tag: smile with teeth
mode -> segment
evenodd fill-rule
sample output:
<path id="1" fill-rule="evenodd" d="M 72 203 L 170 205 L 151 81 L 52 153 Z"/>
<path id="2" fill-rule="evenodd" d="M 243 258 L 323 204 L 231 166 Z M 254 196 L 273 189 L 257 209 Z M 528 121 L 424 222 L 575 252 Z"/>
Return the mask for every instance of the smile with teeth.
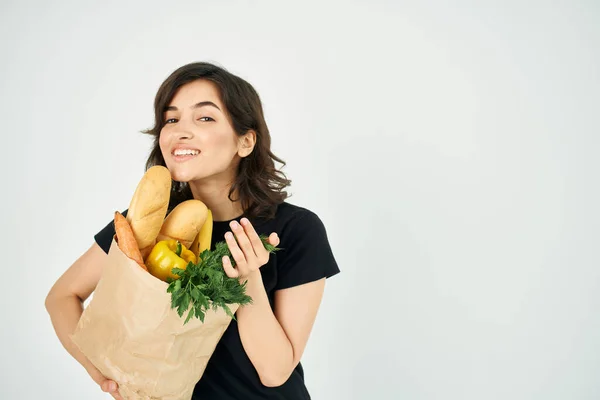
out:
<path id="1" fill-rule="evenodd" d="M 173 152 L 173 155 L 178 156 L 191 155 L 195 155 L 199 154 L 199 152 L 198 150 L 186 149 L 178 149 Z"/>

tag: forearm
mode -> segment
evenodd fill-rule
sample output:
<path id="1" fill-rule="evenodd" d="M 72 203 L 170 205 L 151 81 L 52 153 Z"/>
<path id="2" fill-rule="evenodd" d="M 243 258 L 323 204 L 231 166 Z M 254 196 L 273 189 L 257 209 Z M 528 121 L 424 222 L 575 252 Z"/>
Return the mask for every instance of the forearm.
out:
<path id="1" fill-rule="evenodd" d="M 69 296 L 51 297 L 46 302 L 46 308 L 50 316 L 52 324 L 60 342 L 70 355 L 74 357 L 87 371 L 95 382 L 100 383 L 104 378 L 96 368 L 89 360 L 77 347 L 72 341 L 69 336 L 74 332 L 80 317 L 83 311 L 83 305 L 80 299 L 74 295 Z"/>
<path id="2" fill-rule="evenodd" d="M 262 282 L 260 271 L 256 271 L 248 278 L 246 292 L 253 299 L 252 304 L 241 306 L 237 312 L 238 327 L 243 347 L 258 373 L 263 384 L 267 386 L 279 386 L 286 381 L 294 367 L 294 350 L 289 340 L 270 307 L 269 301 Z"/>

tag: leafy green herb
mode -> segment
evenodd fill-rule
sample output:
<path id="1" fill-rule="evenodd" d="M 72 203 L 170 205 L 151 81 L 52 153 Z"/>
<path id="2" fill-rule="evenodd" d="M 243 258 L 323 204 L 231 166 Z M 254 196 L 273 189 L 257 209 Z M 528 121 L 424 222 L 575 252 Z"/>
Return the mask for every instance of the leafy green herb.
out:
<path id="1" fill-rule="evenodd" d="M 227 304 L 237 304 L 242 305 L 249 304 L 253 301 L 246 293 L 246 282 L 240 283 L 238 279 L 228 277 L 223 268 L 222 259 L 226 254 L 230 258 L 232 265 L 236 265 L 226 242 L 216 242 L 214 250 L 206 250 L 201 253 L 198 263 L 189 262 L 186 269 L 173 268 L 172 272 L 180 277 L 170 281 L 166 292 L 171 293 L 171 309 L 177 309 L 178 314 L 181 318 L 188 311 L 184 324 L 188 323 L 190 319 L 195 317 L 204 322 L 205 314 L 211 307 L 215 312 L 220 307 L 224 309 L 227 314 L 234 319 L 236 319 Z M 269 244 L 267 236 L 261 235 L 260 237 L 267 251 L 271 253 L 281 249 Z"/>

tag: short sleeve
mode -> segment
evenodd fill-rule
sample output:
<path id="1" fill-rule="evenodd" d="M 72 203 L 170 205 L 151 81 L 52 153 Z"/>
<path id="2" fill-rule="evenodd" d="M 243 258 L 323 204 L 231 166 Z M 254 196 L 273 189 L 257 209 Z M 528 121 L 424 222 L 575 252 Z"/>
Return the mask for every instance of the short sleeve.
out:
<path id="1" fill-rule="evenodd" d="M 283 289 L 304 284 L 324 278 L 329 278 L 340 272 L 339 268 L 330 245 L 325 227 L 321 219 L 313 212 L 307 210 L 302 212 L 298 212 L 284 228 L 280 234 L 280 246 L 281 250 L 277 251 L 277 282 L 275 290 Z"/>
<path id="2" fill-rule="evenodd" d="M 108 254 L 113 238 L 115 234 L 114 219 L 112 219 L 106 226 L 94 235 L 94 239 L 99 246 Z M 127 216 L 127 209 L 121 212 L 123 216 Z"/>

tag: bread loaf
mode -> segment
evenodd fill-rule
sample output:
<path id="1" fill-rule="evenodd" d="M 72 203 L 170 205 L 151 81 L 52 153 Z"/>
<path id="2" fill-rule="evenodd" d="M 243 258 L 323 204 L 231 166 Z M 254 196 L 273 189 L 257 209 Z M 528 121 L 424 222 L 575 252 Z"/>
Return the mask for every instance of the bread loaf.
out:
<path id="1" fill-rule="evenodd" d="M 157 237 L 157 241 L 174 239 L 179 240 L 187 249 L 191 246 L 207 218 L 208 208 L 201 200 L 191 199 L 182 202 L 175 207 L 169 214 L 164 221 Z"/>
<path id="2" fill-rule="evenodd" d="M 149 254 L 156 242 L 167 212 L 170 197 L 171 185 L 171 175 L 169 170 L 163 166 L 153 166 L 147 170 L 138 185 L 133 195 L 128 209 L 126 218 L 130 225 L 141 253 L 144 258 Z"/>

